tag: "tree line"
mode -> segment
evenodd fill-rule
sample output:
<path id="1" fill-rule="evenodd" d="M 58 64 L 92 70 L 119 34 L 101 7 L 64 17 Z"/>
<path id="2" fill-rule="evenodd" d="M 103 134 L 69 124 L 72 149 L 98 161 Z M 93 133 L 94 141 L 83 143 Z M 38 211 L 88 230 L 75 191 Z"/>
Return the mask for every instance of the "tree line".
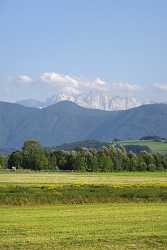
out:
<path id="1" fill-rule="evenodd" d="M 124 171 L 150 171 L 167 170 L 167 156 L 159 153 L 152 153 L 144 151 L 138 153 L 128 152 L 126 150 L 123 146 L 112 146 L 114 145 L 105 146 L 99 150 L 94 149 L 80 148 L 76 150 L 65 151 L 63 150 L 51 150 L 43 148 L 39 142 L 33 140 L 25 141 L 23 148 L 20 150 L 12 152 L 7 158 L 0 156 L 0 166 L 5 165 L 9 169 L 27 169 L 34 170 L 75 171 L 101 172 Z"/>

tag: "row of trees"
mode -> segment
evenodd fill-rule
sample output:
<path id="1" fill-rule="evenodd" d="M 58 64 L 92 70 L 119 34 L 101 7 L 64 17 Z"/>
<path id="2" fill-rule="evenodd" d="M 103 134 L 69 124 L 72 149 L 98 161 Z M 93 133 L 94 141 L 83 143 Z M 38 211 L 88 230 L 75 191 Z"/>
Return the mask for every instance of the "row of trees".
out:
<path id="1" fill-rule="evenodd" d="M 146 171 L 167 170 L 167 156 L 156 153 L 149 153 L 144 151 L 137 154 L 130 152 L 126 152 L 125 148 L 121 146 L 117 147 L 111 146 L 105 146 L 100 150 L 83 148 L 78 150 L 64 151 L 45 150 L 37 141 L 26 141 L 21 151 L 16 151 L 11 154 L 8 159 L 7 163 L 7 167 L 10 168 L 38 170 L 57 170 L 80 171 L 88 171 L 92 172 L 99 171 L 103 172 L 120 171 Z"/>

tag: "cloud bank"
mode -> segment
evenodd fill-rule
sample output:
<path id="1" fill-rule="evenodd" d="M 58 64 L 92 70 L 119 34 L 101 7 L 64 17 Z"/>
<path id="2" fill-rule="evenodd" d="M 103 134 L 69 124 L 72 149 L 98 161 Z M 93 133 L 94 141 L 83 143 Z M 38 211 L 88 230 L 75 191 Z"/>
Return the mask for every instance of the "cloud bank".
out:
<path id="1" fill-rule="evenodd" d="M 167 91 L 167 84 L 155 83 L 153 86 L 160 91 Z"/>
<path id="2" fill-rule="evenodd" d="M 136 92 L 140 90 L 141 88 L 140 86 L 136 84 L 132 84 L 127 82 L 115 82 L 111 84 L 111 89 L 114 90 L 119 91 L 132 92 Z"/>
<path id="3" fill-rule="evenodd" d="M 144 84 L 139 84 L 121 81 L 117 81 L 111 82 L 106 81 L 100 77 L 96 77 L 95 79 L 86 79 L 76 76 L 69 74 L 62 74 L 55 72 L 44 72 L 35 79 L 28 75 L 21 74 L 16 77 L 16 82 L 26 83 L 25 87 L 27 88 L 29 82 L 30 84 L 30 89 L 36 91 L 38 87 L 38 93 L 44 93 L 48 93 L 47 97 L 51 94 L 59 93 L 68 95 L 77 96 L 83 94 L 87 94 L 88 92 L 103 91 L 107 95 L 116 96 L 120 96 L 124 97 L 131 96 L 137 97 L 140 100 L 161 100 L 166 101 L 164 100 L 167 90 L 167 84 L 163 83 Z M 44 94 L 41 94 L 42 98 L 44 98 Z"/>
<path id="4" fill-rule="evenodd" d="M 98 77 L 94 80 L 84 80 L 79 77 L 72 76 L 70 75 L 60 74 L 53 72 L 46 72 L 42 74 L 41 73 L 40 80 L 41 82 L 49 84 L 53 87 L 58 91 L 65 91 L 79 94 L 80 93 L 84 93 L 90 91 L 104 91 L 114 93 L 124 92 L 126 94 L 125 92 L 129 93 L 136 92 L 140 90 L 140 88 L 138 85 L 125 82 L 119 82 L 109 83 L 99 77 Z"/>

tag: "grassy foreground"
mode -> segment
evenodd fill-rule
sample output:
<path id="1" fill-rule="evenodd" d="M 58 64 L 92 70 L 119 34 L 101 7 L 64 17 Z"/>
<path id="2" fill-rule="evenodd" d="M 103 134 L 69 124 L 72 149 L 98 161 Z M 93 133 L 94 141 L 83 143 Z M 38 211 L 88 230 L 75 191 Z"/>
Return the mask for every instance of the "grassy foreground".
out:
<path id="1" fill-rule="evenodd" d="M 156 249 L 167 249 L 167 238 L 166 234 L 167 226 L 167 172 L 145 173 L 126 173 L 0 173 L 0 249 L 5 250 L 45 250 L 54 249 L 59 250 L 108 249 L 120 250 L 129 249 Z"/>
<path id="2" fill-rule="evenodd" d="M 26 208 L 6 207 L 0 208 L 0 249 L 22 249 L 28 250 L 61 249 L 78 249 L 136 249 L 167 249 L 167 238 L 166 234 L 167 224 L 167 204 L 150 203 L 144 204 L 126 203 L 115 203 L 113 204 L 76 205 L 62 205 L 51 207 L 32 207 Z"/>

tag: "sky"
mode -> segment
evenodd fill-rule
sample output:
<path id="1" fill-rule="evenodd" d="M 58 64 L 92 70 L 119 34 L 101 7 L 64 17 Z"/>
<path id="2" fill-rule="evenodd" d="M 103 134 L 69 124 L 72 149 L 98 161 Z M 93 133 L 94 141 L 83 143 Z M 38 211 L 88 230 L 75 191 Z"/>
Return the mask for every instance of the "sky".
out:
<path id="1" fill-rule="evenodd" d="M 62 90 L 71 93 L 79 94 L 89 90 L 110 91 L 112 95 L 130 96 L 135 96 L 140 100 L 167 101 L 167 17 L 166 13 L 167 7 L 167 0 L 161 0 L 69 0 L 0 0 L 0 101 L 13 101 L 31 98 L 43 100 Z"/>

